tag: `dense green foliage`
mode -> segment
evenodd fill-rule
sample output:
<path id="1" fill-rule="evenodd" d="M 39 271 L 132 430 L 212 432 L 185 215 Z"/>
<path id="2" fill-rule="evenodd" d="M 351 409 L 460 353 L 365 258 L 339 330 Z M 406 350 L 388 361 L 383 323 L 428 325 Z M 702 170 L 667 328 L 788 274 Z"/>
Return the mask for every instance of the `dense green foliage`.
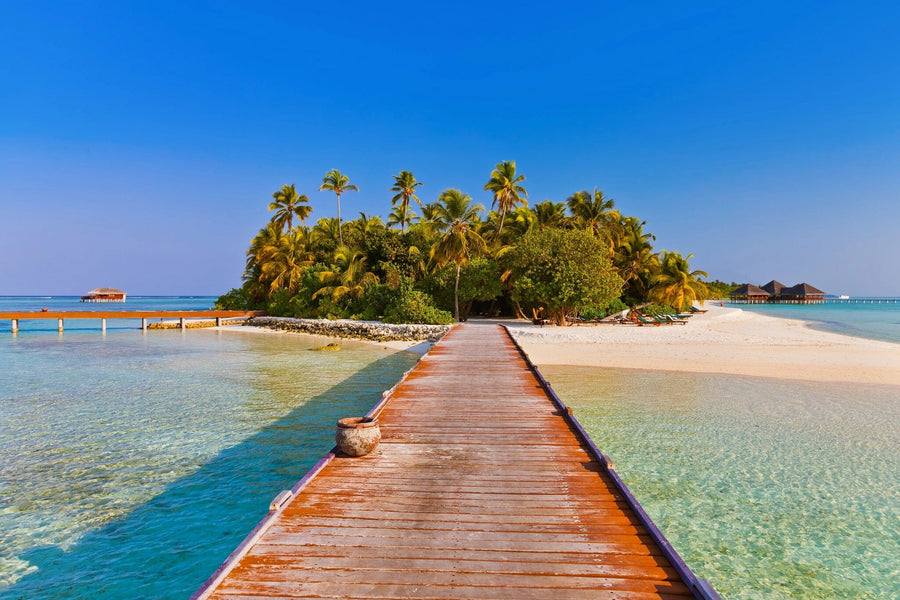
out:
<path id="1" fill-rule="evenodd" d="M 614 270 L 603 243 L 586 232 L 577 230 L 547 229 L 524 237 L 519 245 L 506 255 L 505 260 L 510 272 L 512 299 L 526 308 L 544 307 L 547 315 L 554 324 L 564 324 L 566 315 L 574 313 L 587 306 L 605 305 L 621 294 L 623 281 Z"/>
<path id="2" fill-rule="evenodd" d="M 562 325 L 577 312 L 584 318 L 599 318 L 648 301 L 684 310 L 688 304 L 709 297 L 704 272 L 689 269 L 688 258 L 676 252 L 653 252 L 654 235 L 644 231 L 645 222 L 615 210 L 615 201 L 600 190 L 574 192 L 564 202 L 547 200 L 528 207 L 523 175 L 517 172 L 515 161 L 501 161 L 491 173 L 484 190 L 492 192 L 495 211 L 487 212 L 466 193 L 452 188 L 439 193 L 435 202 L 422 202 L 418 196 L 422 185 L 410 171 L 401 171 L 385 182 L 385 208 L 394 206 L 386 224 L 381 217 L 360 213 L 359 218 L 344 223 L 340 215 L 341 194 L 358 189 L 336 168 L 325 175 L 319 190 L 335 193 L 339 217 L 318 219 L 311 227 L 306 222 L 313 210 L 306 195 L 298 193 L 294 185 L 285 185 L 272 194 L 272 219 L 250 240 L 242 286 L 221 296 L 215 305 L 223 309 L 263 309 L 274 315 L 319 318 L 383 319 L 388 322 L 439 323 L 468 319 L 472 314 L 511 314 L 531 318 L 539 313 Z M 715 281 L 715 295 L 725 295 L 732 287 Z"/>

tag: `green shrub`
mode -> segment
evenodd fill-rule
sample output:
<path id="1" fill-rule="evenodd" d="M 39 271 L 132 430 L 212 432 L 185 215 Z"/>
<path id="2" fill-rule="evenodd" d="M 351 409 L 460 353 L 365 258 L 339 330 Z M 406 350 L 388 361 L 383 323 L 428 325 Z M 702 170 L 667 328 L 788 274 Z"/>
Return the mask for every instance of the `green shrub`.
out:
<path id="1" fill-rule="evenodd" d="M 439 324 L 450 324 L 454 322 L 453 316 L 449 312 L 438 309 L 430 296 L 420 291 L 414 290 L 408 285 L 402 285 L 396 296 L 387 307 L 384 316 L 383 321 L 387 323 Z"/>
<path id="2" fill-rule="evenodd" d="M 262 308 L 253 298 L 250 292 L 246 287 L 233 289 L 218 298 L 215 302 L 215 308 L 219 310 L 256 310 Z"/>
<path id="3" fill-rule="evenodd" d="M 565 316 L 589 306 L 604 306 L 620 295 L 624 282 L 615 272 L 608 257 L 608 250 L 599 240 L 581 231 L 548 229 L 543 231 L 526 235 L 517 246 L 506 255 L 505 262 L 510 271 L 512 283 L 511 288 L 513 300 L 521 303 L 526 309 L 541 306 L 545 307 L 551 320 L 558 325 L 566 325 Z"/>
<path id="4" fill-rule="evenodd" d="M 653 304 L 649 304 L 639 309 L 639 312 L 648 315 L 675 314 L 679 312 L 672 307 L 667 305 L 661 306 Z"/>

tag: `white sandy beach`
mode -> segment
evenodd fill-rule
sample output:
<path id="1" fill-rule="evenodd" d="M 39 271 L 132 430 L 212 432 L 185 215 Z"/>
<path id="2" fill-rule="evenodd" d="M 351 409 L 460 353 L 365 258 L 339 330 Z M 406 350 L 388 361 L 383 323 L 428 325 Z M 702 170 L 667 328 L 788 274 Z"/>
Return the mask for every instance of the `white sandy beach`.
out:
<path id="1" fill-rule="evenodd" d="M 691 317 L 687 325 L 652 326 L 608 325 L 561 327 L 539 327 L 521 322 L 508 323 L 514 335 L 536 365 L 571 365 L 744 375 L 813 381 L 900 385 L 900 344 L 863 339 L 815 330 L 802 321 L 772 317 L 734 308 L 707 305 L 708 312 Z"/>

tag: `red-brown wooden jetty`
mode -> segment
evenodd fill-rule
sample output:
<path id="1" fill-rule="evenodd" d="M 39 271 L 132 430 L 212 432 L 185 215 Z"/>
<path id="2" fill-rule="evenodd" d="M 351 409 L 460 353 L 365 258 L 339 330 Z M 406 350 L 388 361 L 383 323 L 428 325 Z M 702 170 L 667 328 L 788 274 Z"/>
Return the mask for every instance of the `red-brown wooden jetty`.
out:
<path id="1" fill-rule="evenodd" d="M 502 327 L 472 324 L 455 327 L 368 413 L 380 420 L 383 440 L 373 453 L 357 459 L 329 453 L 289 492 L 281 492 L 267 515 L 192 599 L 243 600 L 269 598 L 583 599 L 719 598 L 709 584 L 692 573 L 635 500 L 609 463 Z"/>
<path id="2" fill-rule="evenodd" d="M 61 333 L 64 329 L 64 321 L 68 319 L 86 319 L 101 320 L 101 330 L 106 331 L 106 319 L 141 319 L 141 330 L 146 330 L 148 321 L 152 319 L 177 319 L 183 329 L 188 318 L 209 319 L 215 319 L 216 325 L 220 325 L 223 318 L 244 318 L 265 315 L 265 311 L 206 310 L 184 311 L 99 311 L 85 310 L 83 311 L 24 311 L 0 312 L 0 320 L 11 320 L 11 333 L 17 333 L 19 329 L 19 323 L 23 320 L 41 320 L 56 319 L 58 323 L 58 329 Z"/>

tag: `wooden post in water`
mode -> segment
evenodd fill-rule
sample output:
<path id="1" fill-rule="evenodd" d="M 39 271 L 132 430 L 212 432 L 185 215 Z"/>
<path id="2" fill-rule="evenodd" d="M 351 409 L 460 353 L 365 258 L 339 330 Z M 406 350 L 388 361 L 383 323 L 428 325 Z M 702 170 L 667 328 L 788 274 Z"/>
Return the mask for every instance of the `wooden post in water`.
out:
<path id="1" fill-rule="evenodd" d="M 12 319 L 11 322 L 11 332 L 14 334 L 18 332 L 18 319 Z"/>
<path id="2" fill-rule="evenodd" d="M 141 318 L 141 330 L 144 332 L 148 331 L 147 330 L 147 318 Z"/>
<path id="3" fill-rule="evenodd" d="M 106 322 L 106 318 L 101 318 L 101 330 L 104 334 L 106 331 L 106 327 L 107 323 Z"/>
<path id="4" fill-rule="evenodd" d="M 64 328 L 63 320 L 64 319 L 60 318 L 58 320 L 58 330 L 59 332 L 63 332 Z"/>
<path id="5" fill-rule="evenodd" d="M 221 317 L 216 317 L 215 320 L 216 327 L 221 327 L 222 321 Z"/>
<path id="6" fill-rule="evenodd" d="M 183 331 L 185 328 L 185 319 L 184 317 L 180 317 L 179 322 L 180 320 L 180 327 Z"/>

